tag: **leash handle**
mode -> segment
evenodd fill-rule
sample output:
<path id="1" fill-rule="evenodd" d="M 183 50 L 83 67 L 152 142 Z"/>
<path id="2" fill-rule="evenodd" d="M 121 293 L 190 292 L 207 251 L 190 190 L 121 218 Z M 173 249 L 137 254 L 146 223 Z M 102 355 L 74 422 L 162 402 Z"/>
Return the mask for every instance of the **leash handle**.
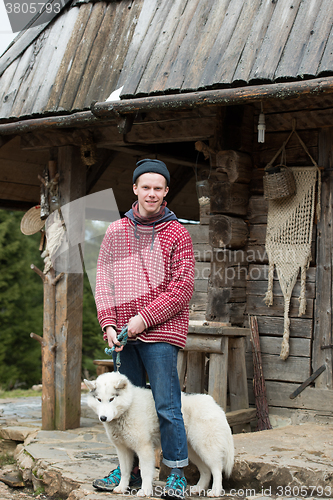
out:
<path id="1" fill-rule="evenodd" d="M 117 339 L 120 344 L 120 345 L 125 346 L 127 342 L 128 338 L 128 330 L 127 325 L 128 324 L 124 325 L 120 333 L 117 337 Z M 116 359 L 116 366 L 118 372 L 121 365 L 120 356 L 120 352 L 117 352 Z M 110 356 L 111 356 L 114 351 L 116 346 L 114 344 L 112 348 L 105 348 L 105 353 Z"/>

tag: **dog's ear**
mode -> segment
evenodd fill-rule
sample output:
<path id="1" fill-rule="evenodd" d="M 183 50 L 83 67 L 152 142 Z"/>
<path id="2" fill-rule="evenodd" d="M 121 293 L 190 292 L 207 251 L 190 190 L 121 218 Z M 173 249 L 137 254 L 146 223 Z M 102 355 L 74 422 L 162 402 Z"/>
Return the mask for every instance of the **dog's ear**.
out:
<path id="1" fill-rule="evenodd" d="M 84 379 L 84 383 L 91 393 L 94 389 L 95 391 L 96 385 L 96 381 L 90 381 L 86 379 Z"/>
<path id="2" fill-rule="evenodd" d="M 116 383 L 115 388 L 119 390 L 122 390 L 126 388 L 128 384 L 128 380 L 126 378 L 122 378 Z"/>

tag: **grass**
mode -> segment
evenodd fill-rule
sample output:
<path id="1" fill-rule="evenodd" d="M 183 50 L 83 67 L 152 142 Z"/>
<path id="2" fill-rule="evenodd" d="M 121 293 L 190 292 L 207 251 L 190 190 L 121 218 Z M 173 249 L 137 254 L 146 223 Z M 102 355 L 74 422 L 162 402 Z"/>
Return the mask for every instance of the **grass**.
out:
<path id="1" fill-rule="evenodd" d="M 32 397 L 42 396 L 40 395 L 43 393 L 30 389 L 25 390 L 21 389 L 16 389 L 8 391 L 2 390 L 0 388 L 0 399 L 11 398 Z"/>
<path id="2" fill-rule="evenodd" d="M 9 465 L 16 464 L 16 460 L 11 456 L 7 454 L 0 454 L 0 467 L 2 467 L 6 465 Z"/>

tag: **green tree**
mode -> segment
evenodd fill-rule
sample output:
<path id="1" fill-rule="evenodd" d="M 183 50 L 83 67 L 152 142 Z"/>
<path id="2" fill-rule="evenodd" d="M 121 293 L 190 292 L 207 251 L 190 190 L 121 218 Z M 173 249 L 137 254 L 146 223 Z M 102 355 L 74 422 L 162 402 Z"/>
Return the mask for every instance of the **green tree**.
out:
<path id="1" fill-rule="evenodd" d="M 0 385 L 5 389 L 10 389 L 16 387 L 27 387 L 42 382 L 41 357 L 40 343 L 30 338 L 30 332 L 34 332 L 41 336 L 43 329 L 43 283 L 39 276 L 30 269 L 32 263 L 43 270 L 44 264 L 39 252 L 40 233 L 29 236 L 23 235 L 20 230 L 20 223 L 24 213 L 0 210 Z M 91 377 L 96 376 L 96 367 L 93 363 L 94 359 L 106 358 L 104 351 L 106 344 L 103 340 L 103 335 L 97 319 L 96 308 L 92 291 L 86 273 L 84 279 L 83 314 L 83 341 L 82 364 L 83 371 L 87 376 L 87 371 Z"/>
<path id="2" fill-rule="evenodd" d="M 6 388 L 12 388 L 16 386 L 28 386 L 41 381 L 41 355 L 39 343 L 30 338 L 30 332 L 33 331 L 40 334 L 42 330 L 43 306 L 43 288 L 41 280 L 30 268 L 31 262 L 39 266 L 41 261 L 39 248 L 40 234 L 29 236 L 23 235 L 20 230 L 20 222 L 24 213 L 0 210 L 0 384 Z"/>

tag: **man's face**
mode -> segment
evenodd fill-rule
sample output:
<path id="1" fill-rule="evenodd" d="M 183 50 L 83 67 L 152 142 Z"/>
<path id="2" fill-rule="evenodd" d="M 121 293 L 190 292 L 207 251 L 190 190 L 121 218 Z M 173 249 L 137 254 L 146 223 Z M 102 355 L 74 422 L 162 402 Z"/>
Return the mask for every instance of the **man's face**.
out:
<path id="1" fill-rule="evenodd" d="M 166 181 L 165 177 L 157 173 L 146 173 L 141 175 L 133 186 L 133 191 L 138 198 L 139 210 L 140 215 L 147 217 L 152 216 L 158 212 L 165 196 L 168 192 L 169 189 L 166 185 Z"/>

